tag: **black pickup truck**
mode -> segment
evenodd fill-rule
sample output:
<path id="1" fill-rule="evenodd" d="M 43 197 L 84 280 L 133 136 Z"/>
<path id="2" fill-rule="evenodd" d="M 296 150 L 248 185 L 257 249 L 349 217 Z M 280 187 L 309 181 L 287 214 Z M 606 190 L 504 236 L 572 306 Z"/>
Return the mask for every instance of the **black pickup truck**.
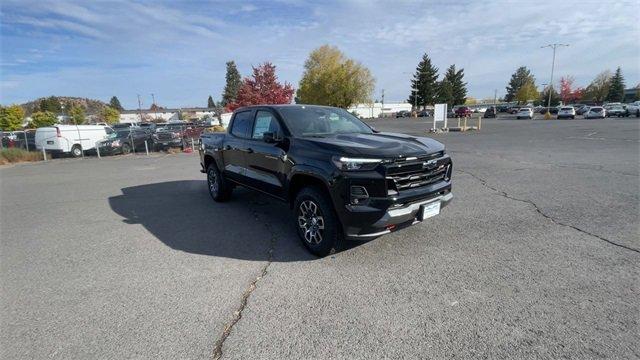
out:
<path id="1" fill-rule="evenodd" d="M 320 257 L 332 253 L 343 239 L 368 240 L 420 222 L 435 215 L 452 200 L 451 185 L 452 163 L 442 144 L 429 138 L 378 132 L 343 109 L 311 105 L 266 105 L 241 108 L 234 112 L 227 133 L 204 132 L 200 139 L 200 160 L 203 173 L 207 174 L 209 193 L 216 202 L 229 199 L 234 186 L 241 185 L 264 193 L 289 203 L 298 233 L 305 246 Z"/>

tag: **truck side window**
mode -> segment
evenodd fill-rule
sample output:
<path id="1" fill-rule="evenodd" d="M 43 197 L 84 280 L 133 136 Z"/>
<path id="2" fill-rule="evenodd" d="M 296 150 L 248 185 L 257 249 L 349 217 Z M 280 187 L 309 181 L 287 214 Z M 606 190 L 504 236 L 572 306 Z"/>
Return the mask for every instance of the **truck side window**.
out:
<path id="1" fill-rule="evenodd" d="M 251 124 L 251 119 L 250 117 L 251 111 L 245 111 L 236 113 L 233 122 L 231 132 L 236 137 L 246 138 L 249 132 Z"/>
<path id="2" fill-rule="evenodd" d="M 271 132 L 275 134 L 279 134 L 279 127 L 278 123 L 273 114 L 267 111 L 257 111 L 256 116 L 254 127 L 252 135 L 252 139 L 257 140 L 262 140 L 264 132 Z"/>

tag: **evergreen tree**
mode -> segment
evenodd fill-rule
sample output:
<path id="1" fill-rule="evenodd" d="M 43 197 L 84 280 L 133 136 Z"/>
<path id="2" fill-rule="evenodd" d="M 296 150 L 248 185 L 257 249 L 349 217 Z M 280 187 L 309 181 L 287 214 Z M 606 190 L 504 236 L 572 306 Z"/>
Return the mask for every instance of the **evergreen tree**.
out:
<path id="1" fill-rule="evenodd" d="M 611 79 L 607 95 L 605 100 L 609 102 L 622 102 L 624 98 L 624 86 L 625 88 L 624 79 L 619 66 L 614 75 Z"/>
<path id="2" fill-rule="evenodd" d="M 216 106 L 214 101 L 211 95 L 209 95 L 207 103 L 207 108 L 215 108 Z"/>
<path id="3" fill-rule="evenodd" d="M 438 90 L 437 103 L 446 103 L 448 106 L 448 108 L 452 108 L 455 104 L 453 84 L 446 77 L 438 83 Z"/>
<path id="4" fill-rule="evenodd" d="M 438 85 L 437 81 L 438 73 L 438 69 L 432 65 L 431 61 L 427 54 L 425 53 L 417 67 L 412 82 L 412 91 L 409 97 L 408 102 L 412 104 L 416 104 L 419 107 L 434 104 L 438 98 Z"/>
<path id="5" fill-rule="evenodd" d="M 535 79 L 531 73 L 530 70 L 523 66 L 518 68 L 514 74 L 512 74 L 511 78 L 507 87 L 506 88 L 507 92 L 505 96 L 505 101 L 510 102 L 516 99 L 516 95 L 522 86 L 528 83 L 535 84 Z"/>
<path id="6" fill-rule="evenodd" d="M 222 103 L 225 107 L 236 100 L 238 92 L 242 84 L 241 76 L 238 70 L 234 61 L 230 61 L 226 63 L 226 83 L 222 97 Z"/>
<path id="7" fill-rule="evenodd" d="M 119 111 L 120 112 L 124 111 L 124 109 L 121 104 L 119 100 L 116 96 L 113 96 L 110 100 L 109 105 L 110 107 Z"/>
<path id="8" fill-rule="evenodd" d="M 49 96 L 51 97 L 41 99 L 39 105 L 39 110 L 42 111 L 48 111 L 57 114 L 61 112 L 61 106 L 60 102 L 58 98 L 54 96 Z"/>
<path id="9" fill-rule="evenodd" d="M 466 88 L 466 84 L 463 80 L 464 76 L 464 70 L 462 69 L 456 71 L 455 65 L 451 65 L 446 71 L 443 80 L 446 80 L 450 84 L 451 88 L 451 101 L 446 101 L 449 106 L 460 105 L 465 104 L 467 92 Z M 445 92 L 448 85 L 444 84 L 445 88 Z"/>
<path id="10" fill-rule="evenodd" d="M 553 87 L 548 86 L 547 85 L 540 95 L 539 100 L 541 105 L 547 108 L 547 104 L 550 103 L 550 107 L 558 106 L 560 103 L 561 98 L 559 94 L 555 90 Z M 549 102 L 549 97 L 551 91 L 551 97 Z"/>

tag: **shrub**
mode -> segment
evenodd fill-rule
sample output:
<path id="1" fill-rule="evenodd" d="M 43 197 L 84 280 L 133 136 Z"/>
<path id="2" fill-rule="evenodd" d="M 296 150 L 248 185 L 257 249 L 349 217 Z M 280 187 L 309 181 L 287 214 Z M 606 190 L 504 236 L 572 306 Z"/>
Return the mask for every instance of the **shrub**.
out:
<path id="1" fill-rule="evenodd" d="M 34 152 L 28 151 L 22 149 L 14 148 L 0 150 L 0 165 L 12 163 L 38 161 L 43 160 L 42 153 L 38 152 Z"/>

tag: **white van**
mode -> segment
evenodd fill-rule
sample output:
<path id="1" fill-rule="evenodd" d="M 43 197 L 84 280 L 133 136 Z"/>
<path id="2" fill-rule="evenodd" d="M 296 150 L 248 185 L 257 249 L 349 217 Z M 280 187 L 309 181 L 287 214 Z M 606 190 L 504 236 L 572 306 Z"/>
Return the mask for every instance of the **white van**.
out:
<path id="1" fill-rule="evenodd" d="M 81 152 L 95 149 L 96 143 L 106 138 L 106 136 L 114 131 L 109 127 L 100 125 L 57 125 L 55 126 L 37 128 L 35 136 L 36 149 L 40 150 L 44 150 L 53 154 L 64 154 L 71 153 L 72 156 L 77 157 L 83 156 Z"/>

